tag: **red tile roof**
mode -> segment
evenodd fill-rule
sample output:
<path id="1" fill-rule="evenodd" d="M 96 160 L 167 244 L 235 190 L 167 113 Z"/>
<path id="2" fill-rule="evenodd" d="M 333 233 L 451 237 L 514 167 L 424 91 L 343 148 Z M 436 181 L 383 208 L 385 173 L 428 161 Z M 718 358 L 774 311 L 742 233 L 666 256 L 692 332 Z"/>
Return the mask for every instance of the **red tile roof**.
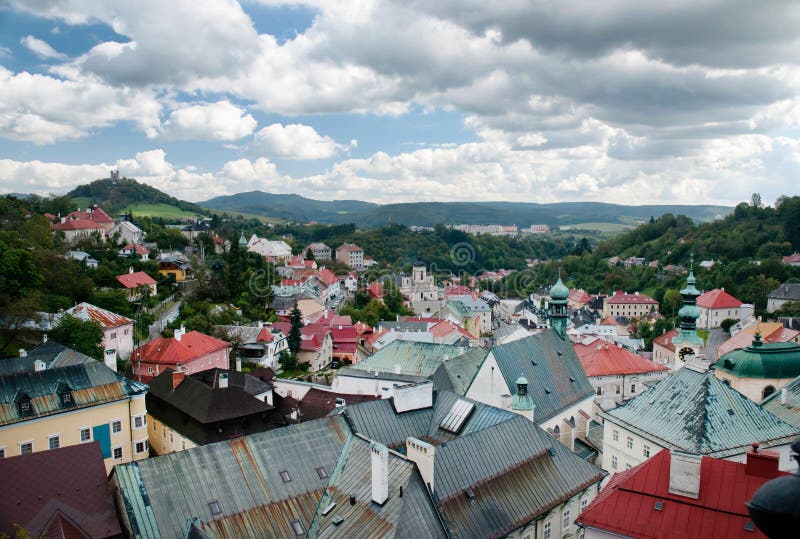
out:
<path id="1" fill-rule="evenodd" d="M 83 302 L 65 311 L 72 316 L 85 321 L 91 320 L 99 323 L 104 328 L 110 328 L 123 326 L 133 323 L 131 319 L 104 309 L 95 306 L 85 302 Z"/>
<path id="2" fill-rule="evenodd" d="M 309 322 L 319 324 L 323 326 L 333 327 L 336 326 L 352 326 L 352 319 L 350 315 L 339 315 L 332 311 L 325 309 L 313 314 L 309 317 Z"/>
<path id="3" fill-rule="evenodd" d="M 352 252 L 363 251 L 363 249 L 356 245 L 352 243 L 344 243 L 335 250 L 338 252 L 340 251 L 345 252 Z"/>
<path id="4" fill-rule="evenodd" d="M 796 253 L 793 254 L 788 256 L 784 256 L 783 258 L 783 262 L 787 264 L 793 264 L 800 263 L 800 254 Z"/>
<path id="5" fill-rule="evenodd" d="M 581 303 L 586 303 L 591 300 L 591 295 L 587 292 L 583 290 L 579 289 L 570 289 L 569 294 L 569 300 L 574 302 Z"/>
<path id="6" fill-rule="evenodd" d="M 699 497 L 696 499 L 669 493 L 670 455 L 669 450 L 663 450 L 652 458 L 622 474 L 616 474 L 606 487 L 576 520 L 579 524 L 624 536 L 649 539 L 686 538 L 702 537 L 710 539 L 747 538 L 766 539 L 761 530 L 747 531 L 744 524 L 752 521 L 744 504 L 751 499 L 755 491 L 768 480 L 788 473 L 778 471 L 778 462 L 763 451 L 754 460 L 752 452 L 748 452 L 748 464 L 703 457 L 701 463 Z M 661 510 L 655 509 L 655 502 L 661 502 Z"/>
<path id="7" fill-rule="evenodd" d="M 600 325 L 604 325 L 617 326 L 622 325 L 612 316 L 608 316 L 600 322 Z"/>
<path id="8" fill-rule="evenodd" d="M 135 243 L 127 243 L 121 250 L 128 251 L 135 251 L 135 253 L 140 255 L 149 254 L 149 250 L 141 244 Z"/>
<path id="9" fill-rule="evenodd" d="M 151 286 L 157 282 L 145 272 L 139 271 L 140 272 L 128 273 L 117 276 L 116 278 L 125 288 L 132 289 L 141 286 Z"/>
<path id="10" fill-rule="evenodd" d="M 65 231 L 74 230 L 100 230 L 104 229 L 102 224 L 89 220 L 67 219 L 63 222 L 59 222 L 52 225 L 52 229 Z"/>
<path id="11" fill-rule="evenodd" d="M 333 272 L 326 268 L 323 268 L 317 272 L 317 277 L 321 282 L 327 286 L 331 286 L 333 284 L 338 283 L 338 278 Z"/>
<path id="12" fill-rule="evenodd" d="M 332 326 L 330 330 L 334 344 L 341 343 L 356 343 L 358 335 L 355 328 L 352 326 Z"/>
<path id="13" fill-rule="evenodd" d="M 443 320 L 429 328 L 429 332 L 436 338 L 441 338 L 455 332 L 467 337 L 469 339 L 477 339 L 478 337 L 470 333 L 465 329 L 449 320 Z"/>
<path id="14" fill-rule="evenodd" d="M 473 293 L 472 289 L 466 286 L 462 285 L 458 285 L 456 286 L 450 286 L 445 289 L 445 296 L 447 297 L 457 295 L 469 295 Z"/>
<path id="15" fill-rule="evenodd" d="M 368 285 L 367 290 L 372 297 L 376 299 L 382 299 L 384 295 L 382 283 L 377 282 L 373 282 Z"/>
<path id="16" fill-rule="evenodd" d="M 587 376 L 591 377 L 613 375 L 624 375 L 669 370 L 666 366 L 657 364 L 613 344 L 599 340 L 591 344 L 587 345 L 579 343 L 574 344 L 573 348 Z"/>
<path id="17" fill-rule="evenodd" d="M 373 330 L 373 328 L 363 322 L 360 321 L 355 324 L 354 325 L 357 335 L 361 336 L 362 335 L 366 333 L 371 333 Z"/>
<path id="18" fill-rule="evenodd" d="M 331 412 L 336 408 L 336 399 L 341 398 L 348 405 L 371 401 L 379 399 L 381 397 L 369 395 L 360 395 L 336 393 L 327 391 L 312 387 L 306 393 L 300 402 L 300 408 L 303 415 L 303 419 L 307 421 L 327 416 Z"/>
<path id="19" fill-rule="evenodd" d="M 717 355 L 717 359 L 730 352 L 750 346 L 754 339 L 755 333 L 760 333 L 764 343 L 777 343 L 794 341 L 800 335 L 799 331 L 786 328 L 779 323 L 760 322 L 737 333 L 719 345 L 716 351 Z"/>
<path id="20" fill-rule="evenodd" d="M 21 525 L 30 537 L 39 537 L 53 521 L 53 517 L 60 517 L 82 531 L 88 537 L 108 537 L 120 535 L 121 531 L 108 484 L 104 462 L 98 441 L 53 450 L 36 452 L 31 454 L 0 459 L 0 488 L 5 493 L 0 498 L 0 534 L 16 537 L 12 522 Z"/>
<path id="21" fill-rule="evenodd" d="M 183 335 L 180 339 L 160 337 L 134 350 L 133 356 L 147 362 L 169 364 L 185 363 L 213 352 L 226 348 L 230 346 L 227 342 L 196 331 L 190 331 Z"/>
<path id="22" fill-rule="evenodd" d="M 301 327 L 301 351 L 316 351 L 320 349 L 324 343 L 325 337 L 330 331 L 326 326 L 314 323 Z M 277 322 L 272 325 L 280 329 L 283 334 L 288 336 L 291 329 L 291 322 Z"/>
<path id="23" fill-rule="evenodd" d="M 657 301 L 647 295 L 634 293 L 634 294 L 625 293 L 621 291 L 617 291 L 611 296 L 605 298 L 604 303 L 609 304 L 658 304 Z"/>
<path id="24" fill-rule="evenodd" d="M 668 331 L 660 336 L 653 339 L 654 345 L 658 345 L 667 349 L 673 352 L 675 351 L 675 347 L 672 341 L 674 337 L 678 335 L 678 330 L 675 329 Z"/>
<path id="25" fill-rule="evenodd" d="M 722 289 L 714 289 L 700 295 L 697 299 L 697 306 L 712 309 L 739 308 L 742 304 L 742 302 L 726 292 Z"/>

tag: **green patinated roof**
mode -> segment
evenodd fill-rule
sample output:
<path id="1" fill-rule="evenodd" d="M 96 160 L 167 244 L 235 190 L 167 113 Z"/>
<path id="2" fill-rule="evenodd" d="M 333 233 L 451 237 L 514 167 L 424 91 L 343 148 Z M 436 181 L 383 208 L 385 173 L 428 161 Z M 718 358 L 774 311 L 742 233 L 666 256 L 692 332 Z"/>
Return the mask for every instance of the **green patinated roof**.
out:
<path id="1" fill-rule="evenodd" d="M 750 378 L 787 379 L 800 376 L 800 344 L 789 342 L 761 344 L 757 338 L 751 346 L 730 352 L 721 357 L 715 365 L 715 369 L 726 372 L 738 377 Z"/>
<path id="2" fill-rule="evenodd" d="M 462 396 L 465 395 L 472 381 L 486 358 L 488 351 L 480 347 L 471 347 L 468 351 L 453 359 L 443 363 L 432 378 L 436 389 L 444 389 L 452 391 Z"/>
<path id="3" fill-rule="evenodd" d="M 555 285 L 552 286 L 550 290 L 550 296 L 551 300 L 566 300 L 569 295 L 569 290 L 563 283 L 559 275 L 559 277 Z"/>
<path id="4" fill-rule="evenodd" d="M 800 429 L 800 376 L 799 376 L 761 402 L 760 406 L 764 409 L 772 413 L 784 421 L 791 424 Z"/>
<path id="5" fill-rule="evenodd" d="M 686 287 L 680 291 L 680 294 L 684 296 L 698 296 L 702 294 L 695 286 L 696 281 L 692 271 L 690 271 L 686 281 L 687 283 Z"/>
<path id="6" fill-rule="evenodd" d="M 710 371 L 701 373 L 683 367 L 675 373 L 621 406 L 599 415 L 606 420 L 672 449 L 721 458 L 743 453 L 754 442 L 760 442 L 765 448 L 793 442 L 800 431 L 795 427 L 781 420 L 720 380 Z"/>
<path id="7" fill-rule="evenodd" d="M 418 376 L 429 378 L 433 376 L 437 369 L 447 360 L 452 360 L 466 352 L 467 348 L 459 346 L 396 340 L 378 351 L 373 355 L 352 366 L 355 369 L 386 372 Z"/>

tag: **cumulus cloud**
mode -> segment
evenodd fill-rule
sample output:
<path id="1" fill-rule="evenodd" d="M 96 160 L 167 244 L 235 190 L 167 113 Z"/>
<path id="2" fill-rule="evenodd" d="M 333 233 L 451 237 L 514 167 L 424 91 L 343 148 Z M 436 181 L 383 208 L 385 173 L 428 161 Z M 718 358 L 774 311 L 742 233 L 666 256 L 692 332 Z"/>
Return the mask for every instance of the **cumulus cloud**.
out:
<path id="1" fill-rule="evenodd" d="M 320 135 L 314 128 L 306 125 L 298 124 L 283 125 L 276 123 L 263 128 L 255 134 L 249 148 L 251 152 L 285 159 L 300 160 L 313 160 L 329 158 L 348 148 L 329 137 Z M 352 141 L 351 145 L 355 146 L 357 141 Z"/>
<path id="2" fill-rule="evenodd" d="M 160 122 L 159 117 L 161 106 L 150 91 L 115 88 L 96 81 L 85 79 L 77 81 L 60 79 L 46 75 L 23 72 L 14 74 L 0 65 L 0 130 L 5 137 L 18 140 L 31 141 L 37 144 L 50 144 L 63 139 L 74 139 L 84 137 L 94 129 L 106 127 L 123 120 L 131 121 L 147 134 L 154 134 Z"/>
<path id="3" fill-rule="evenodd" d="M 31 35 L 27 35 L 20 39 L 21 44 L 30 50 L 39 57 L 47 59 L 66 59 L 66 55 L 57 51 L 46 42 Z"/>
<path id="4" fill-rule="evenodd" d="M 168 119 L 162 124 L 161 133 L 169 139 L 184 140 L 234 141 L 252 134 L 257 124 L 256 120 L 245 110 L 225 100 L 214 103 L 186 104 L 171 112 Z"/>

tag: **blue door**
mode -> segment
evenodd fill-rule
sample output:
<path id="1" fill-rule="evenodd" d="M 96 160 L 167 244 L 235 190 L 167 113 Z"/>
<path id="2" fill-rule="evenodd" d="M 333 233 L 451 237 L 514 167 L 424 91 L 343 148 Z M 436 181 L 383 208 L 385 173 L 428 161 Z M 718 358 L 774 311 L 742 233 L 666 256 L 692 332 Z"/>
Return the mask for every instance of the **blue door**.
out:
<path id="1" fill-rule="evenodd" d="M 100 444 L 103 459 L 111 457 L 111 451 L 110 428 L 109 424 L 104 424 L 93 427 L 93 439 Z"/>

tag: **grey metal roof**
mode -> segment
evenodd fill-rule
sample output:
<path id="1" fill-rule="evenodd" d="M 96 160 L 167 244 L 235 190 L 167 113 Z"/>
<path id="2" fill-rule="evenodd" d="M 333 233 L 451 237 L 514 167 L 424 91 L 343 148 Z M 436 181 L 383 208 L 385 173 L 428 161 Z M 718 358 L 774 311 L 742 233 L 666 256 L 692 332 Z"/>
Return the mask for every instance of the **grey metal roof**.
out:
<path id="1" fill-rule="evenodd" d="M 349 367 L 344 367 L 339 370 L 337 376 L 357 378 L 389 380 L 401 382 L 414 383 L 423 382 L 429 380 L 426 377 L 395 373 L 390 371 L 370 371 Z"/>
<path id="2" fill-rule="evenodd" d="M 0 360 L 0 376 L 7 376 L 5 375 L 34 371 L 34 364 L 37 359 L 45 362 L 47 368 L 56 368 L 96 361 L 92 358 L 65 346 L 50 340 L 45 342 L 28 351 L 26 357 L 14 357 Z"/>
<path id="3" fill-rule="evenodd" d="M 290 521 L 298 520 L 304 529 L 308 529 L 328 481 L 327 477 L 321 478 L 316 469 L 322 467 L 329 476 L 335 467 L 349 431 L 343 416 L 334 416 L 132 463 L 116 466 L 114 474 L 121 490 L 127 516 L 138 529 L 151 531 L 139 537 L 182 537 L 188 521 L 197 516 L 203 531 L 215 537 L 295 537 Z M 214 516 L 209 505 L 210 501 L 217 501 L 223 514 Z M 289 472 L 290 481 L 283 482 L 281 471 Z"/>
<path id="4" fill-rule="evenodd" d="M 788 300 L 795 301 L 800 300 L 800 283 L 794 283 L 788 282 L 781 284 L 781 286 L 769 293 L 768 298 Z"/>
<path id="5" fill-rule="evenodd" d="M 797 377 L 782 388 L 772 394 L 761 402 L 760 406 L 784 421 L 800 429 L 800 377 Z M 785 393 L 785 402 L 782 402 L 783 398 L 782 393 Z"/>
<path id="6" fill-rule="evenodd" d="M 347 441 L 337 464 L 308 534 L 309 538 L 342 537 L 399 537 L 428 538 L 446 537 L 442 524 L 437 516 L 436 509 L 414 464 L 401 456 L 390 452 L 388 466 L 389 499 L 381 506 L 371 501 L 371 462 L 370 443 L 357 436 L 351 436 Z M 356 504 L 350 505 L 349 496 L 355 494 Z M 332 502 L 336 506 L 323 515 Z M 334 519 L 343 519 L 338 525 L 334 523 Z M 404 492 L 400 498 L 401 487 Z"/>
<path id="7" fill-rule="evenodd" d="M 473 347 L 463 354 L 455 358 L 444 362 L 437 371 L 437 374 L 444 373 L 449 381 L 450 389 L 460 395 L 465 395 L 468 388 L 483 363 L 489 351 L 479 347 Z M 448 389 L 445 387 L 437 387 L 437 389 Z M 436 376 L 433 381 L 436 382 Z M 444 380 L 440 379 L 440 383 Z"/>
<path id="8" fill-rule="evenodd" d="M 384 329 L 405 332 L 427 332 L 428 328 L 432 324 L 428 322 L 408 321 L 380 321 L 377 325 L 377 329 Z"/>
<path id="9" fill-rule="evenodd" d="M 446 359 L 453 359 L 467 351 L 465 347 L 448 345 L 396 340 L 378 351 L 374 354 L 353 366 L 354 369 L 388 372 L 396 372 L 396 368 L 399 364 L 399 374 L 419 376 L 430 378 Z"/>
<path id="10" fill-rule="evenodd" d="M 535 419 L 537 423 L 547 420 L 573 404 L 593 395 L 594 391 L 573 349 L 571 341 L 563 339 L 553 330 L 547 330 L 506 344 L 494 347 L 490 352 L 494 357 L 509 389 L 516 395 L 516 380 L 522 373 L 528 381 L 528 393 L 533 399 L 536 406 Z"/>
<path id="11" fill-rule="evenodd" d="M 609 411 L 600 413 L 601 417 L 669 448 L 721 458 L 742 453 L 754 442 L 760 442 L 764 448 L 789 443 L 800 433 L 797 428 L 781 420 L 717 378 L 712 371 L 698 372 L 688 368 L 682 368 L 629 401 Z"/>

